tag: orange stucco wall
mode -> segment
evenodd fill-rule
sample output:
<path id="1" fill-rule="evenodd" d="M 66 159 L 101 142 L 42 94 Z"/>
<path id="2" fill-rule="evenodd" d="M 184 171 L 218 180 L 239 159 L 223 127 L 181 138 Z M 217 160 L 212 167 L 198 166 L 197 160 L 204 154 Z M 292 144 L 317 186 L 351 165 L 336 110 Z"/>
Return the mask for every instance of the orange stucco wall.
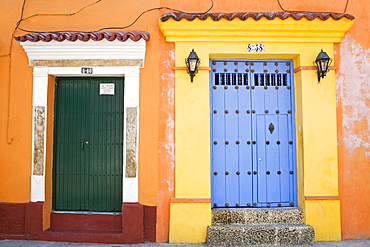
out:
<path id="1" fill-rule="evenodd" d="M 370 201 L 369 190 L 370 192 L 370 118 L 370 88 L 368 79 L 370 75 L 370 36 L 367 35 L 370 31 L 369 25 L 370 21 L 369 10 L 370 12 L 370 3 L 367 1 L 350 1 L 348 8 L 348 12 L 352 13 L 356 16 L 355 24 L 344 38 L 337 52 L 340 68 L 337 72 L 337 104 L 338 126 L 339 180 L 339 185 L 341 201 L 342 239 L 365 239 L 370 237 Z"/>
<path id="2" fill-rule="evenodd" d="M 12 60 L 11 71 L 10 98 L 8 97 L 9 83 L 9 56 L 0 56 L 0 89 L 1 93 L 0 106 L 0 142 L 1 148 L 0 179 L 3 183 L 0 189 L 0 201 L 7 202 L 28 202 L 30 197 L 31 152 L 32 94 L 32 68 L 29 67 L 26 54 L 18 42 L 14 41 L 10 56 Z M 158 162 L 157 153 L 159 93 L 159 78 L 158 74 L 159 58 L 157 50 L 159 45 L 157 24 L 158 12 L 152 12 L 147 14 L 129 30 L 144 30 L 150 32 L 153 38 L 147 44 L 147 64 L 141 72 L 140 99 L 140 142 L 140 171 L 143 175 L 140 180 L 147 185 L 141 187 L 140 194 L 140 202 L 147 205 L 157 205 L 157 173 L 146 173 L 142 171 L 156 170 Z M 25 29 L 37 31 L 78 30 L 86 31 L 95 30 L 104 27 L 129 25 L 144 9 L 159 6 L 159 1 L 149 1 L 142 0 L 136 1 L 134 5 L 127 1 L 112 0 L 114 1 L 102 1 L 95 5 L 88 8 L 73 16 L 39 16 L 23 21 L 21 27 Z M 10 43 L 15 25 L 19 18 L 23 1 L 9 1 L 1 2 L 0 33 L 0 55 L 5 55 L 9 53 Z M 39 13 L 73 13 L 92 1 L 55 1 L 51 4 L 45 0 L 26 2 L 23 17 Z M 13 36 L 21 36 L 24 32 L 17 30 Z M 8 118 L 8 106 L 10 110 Z"/>
<path id="3" fill-rule="evenodd" d="M 28 66 L 27 56 L 20 44 L 12 39 L 12 33 L 19 18 L 23 1 L 13 1 L 7 0 L 1 2 L 0 16 L 0 127 L 0 179 L 2 183 L 0 187 L 0 202 L 30 202 L 30 180 L 32 165 L 32 156 L 31 152 L 32 142 L 32 68 Z M 144 16 L 133 26 L 126 30 L 137 30 L 148 31 L 151 35 L 151 39 L 147 44 L 145 68 L 141 69 L 140 78 L 140 118 L 139 163 L 139 202 L 145 205 L 157 205 L 161 215 L 169 214 L 165 203 L 158 203 L 160 196 L 157 189 L 161 184 L 158 180 L 159 176 L 165 182 L 166 172 L 160 174 L 158 168 L 159 160 L 172 162 L 158 156 L 159 142 L 159 134 L 168 124 L 160 120 L 160 107 L 163 106 L 162 115 L 167 116 L 169 110 L 160 97 L 160 89 L 161 81 L 160 72 L 159 37 L 160 33 L 157 21 L 160 15 L 159 11 L 152 11 Z M 31 31 L 50 31 L 67 30 L 86 31 L 95 30 L 105 27 L 128 25 L 143 11 L 160 5 L 159 1 L 138 0 L 133 5 L 131 1 L 110 0 L 97 3 L 72 16 L 60 16 L 40 15 L 23 21 L 20 27 Z M 26 2 L 23 17 L 39 14 L 72 13 L 95 1 L 86 0 L 76 1 L 55 1 L 51 4 L 45 0 Z M 156 219 L 162 226 L 158 234 L 158 239 L 166 240 L 166 226 L 168 229 L 168 216 Z M 11 52 L 11 81 L 9 81 L 9 56 L 2 56 L 8 53 L 13 40 Z M 50 168 L 51 157 L 49 152 L 46 158 L 46 168 Z M 46 188 L 46 199 L 51 197 L 51 188 Z M 25 32 L 17 30 L 13 36 L 23 35 Z M 167 137 L 162 137 L 162 146 L 166 146 Z M 47 184 L 50 184 L 50 173 L 46 172 Z M 169 200 L 169 195 L 165 193 L 163 200 Z M 50 211 L 50 205 L 46 204 L 45 209 Z M 48 143 L 51 139 L 50 132 L 48 132 Z M 168 82 L 164 80 L 164 89 Z M 54 96 L 51 92 L 48 97 Z"/>
<path id="4" fill-rule="evenodd" d="M 369 23 L 370 3 L 366 0 L 350 0 L 346 11 L 356 17 L 355 24 L 346 35 L 341 44 L 336 45 L 337 85 L 338 142 L 339 158 L 339 178 L 341 205 L 342 238 L 347 239 L 370 237 L 370 197 L 367 193 L 370 189 L 369 177 L 370 171 L 370 142 L 369 138 L 370 120 L 370 89 L 368 85 L 370 48 Z M 157 205 L 157 241 L 168 241 L 169 200 L 174 194 L 174 101 L 174 75 L 172 69 L 175 54 L 173 44 L 166 43 L 158 27 L 158 19 L 166 10 L 157 10 L 145 14 L 136 24 L 125 30 L 136 30 L 147 31 L 152 35 L 147 45 L 145 68 L 141 69 L 140 80 L 139 198 L 139 202 L 146 205 Z M 31 153 L 32 95 L 32 68 L 28 66 L 27 56 L 18 42 L 14 41 L 11 51 L 12 64 L 10 69 L 9 56 L 1 56 L 9 53 L 14 28 L 20 16 L 23 0 L 2 0 L 0 4 L 0 182 L 0 202 L 28 202 L 30 198 Z M 131 23 L 141 12 L 154 7 L 165 6 L 191 12 L 203 12 L 211 6 L 210 0 L 195 1 L 169 0 L 136 0 L 134 4 L 130 1 L 116 0 L 104 0 L 72 16 L 38 16 L 22 22 L 21 28 L 34 31 L 78 30 L 83 31 L 97 30 L 103 27 L 125 26 Z M 92 0 L 56 0 L 52 2 L 46 0 L 26 1 L 23 17 L 39 13 L 72 13 L 93 2 Z M 277 0 L 233 0 L 214 0 L 213 12 L 281 11 Z M 309 1 L 279 0 L 285 10 L 302 11 L 344 12 L 347 0 L 313 0 Z M 14 36 L 22 35 L 26 32 L 16 30 Z"/>

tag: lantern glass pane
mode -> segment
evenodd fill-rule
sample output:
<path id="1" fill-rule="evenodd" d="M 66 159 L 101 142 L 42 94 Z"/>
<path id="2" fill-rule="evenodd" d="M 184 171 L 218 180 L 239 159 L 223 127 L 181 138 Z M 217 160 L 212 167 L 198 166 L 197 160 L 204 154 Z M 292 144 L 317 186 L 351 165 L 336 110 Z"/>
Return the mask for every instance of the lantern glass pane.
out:
<path id="1" fill-rule="evenodd" d="M 189 66 L 190 64 L 189 69 L 191 71 L 195 71 L 196 69 L 197 59 L 189 59 Z"/>
<path id="2" fill-rule="evenodd" d="M 326 59 L 325 61 L 324 59 L 323 70 L 327 71 L 329 68 L 330 59 Z"/>
<path id="3" fill-rule="evenodd" d="M 327 67 L 327 62 L 329 61 L 325 60 L 321 60 L 320 63 L 320 70 L 322 71 L 326 71 Z"/>

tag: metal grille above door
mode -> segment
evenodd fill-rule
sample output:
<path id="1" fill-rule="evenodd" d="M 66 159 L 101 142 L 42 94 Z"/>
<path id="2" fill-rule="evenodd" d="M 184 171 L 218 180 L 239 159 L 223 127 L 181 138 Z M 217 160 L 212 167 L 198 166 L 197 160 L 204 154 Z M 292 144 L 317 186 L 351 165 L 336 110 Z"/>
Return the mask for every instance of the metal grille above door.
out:
<path id="1" fill-rule="evenodd" d="M 293 85 L 292 60 L 237 60 L 211 60 L 211 141 L 212 203 L 213 207 L 267 207 L 290 206 L 296 205 L 295 150 Z"/>
<path id="2" fill-rule="evenodd" d="M 103 211 L 108 212 L 121 211 L 122 203 L 123 144 L 123 93 L 124 87 L 123 78 L 92 78 L 81 77 L 77 78 L 57 78 L 55 88 L 54 148 L 53 165 L 53 210 L 74 211 Z"/>

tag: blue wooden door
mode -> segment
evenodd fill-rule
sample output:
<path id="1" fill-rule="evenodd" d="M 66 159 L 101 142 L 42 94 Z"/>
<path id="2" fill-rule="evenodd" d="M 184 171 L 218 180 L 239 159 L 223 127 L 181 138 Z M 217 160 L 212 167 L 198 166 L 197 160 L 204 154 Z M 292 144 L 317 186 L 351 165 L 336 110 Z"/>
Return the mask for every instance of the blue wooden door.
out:
<path id="1" fill-rule="evenodd" d="M 211 165 L 212 203 L 213 207 L 267 207 L 296 206 L 295 148 L 293 87 L 292 60 L 247 60 L 235 59 L 233 60 L 211 60 L 211 86 L 210 90 L 211 100 Z"/>

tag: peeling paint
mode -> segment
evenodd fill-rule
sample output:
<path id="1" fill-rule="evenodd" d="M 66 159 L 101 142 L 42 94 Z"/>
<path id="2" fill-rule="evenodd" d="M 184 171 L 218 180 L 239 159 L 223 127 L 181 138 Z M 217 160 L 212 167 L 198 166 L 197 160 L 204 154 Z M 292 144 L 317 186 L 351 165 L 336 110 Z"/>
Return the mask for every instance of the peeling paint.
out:
<path id="1" fill-rule="evenodd" d="M 370 73 L 370 49 L 365 49 L 353 39 L 352 35 L 347 34 L 344 38 L 341 44 L 340 54 L 341 56 L 340 64 L 341 64 L 337 79 L 337 87 L 338 101 L 340 101 L 343 107 L 342 125 L 343 129 L 343 137 L 342 137 L 345 148 L 352 156 L 357 148 L 370 149 L 370 103 L 368 99 L 370 93 L 369 81 Z M 367 151 L 365 156 L 369 156 L 370 150 Z"/>
<path id="2" fill-rule="evenodd" d="M 166 82 L 163 85 L 161 89 L 161 97 L 163 97 L 163 101 L 166 108 L 160 110 L 165 114 L 164 118 L 165 124 L 164 134 L 165 139 L 159 144 L 163 147 L 158 151 L 164 151 L 161 156 L 166 164 L 170 166 L 173 171 L 174 169 L 175 150 L 174 135 L 174 127 L 175 129 L 174 115 L 173 111 L 168 111 L 168 108 L 173 108 L 175 103 L 174 75 L 172 69 L 174 62 L 175 54 L 175 50 L 166 50 L 166 58 L 162 63 L 165 69 L 163 70 L 167 72 L 161 73 L 161 79 Z M 171 176 L 164 181 L 167 185 L 168 191 L 174 191 L 173 176 Z"/>

